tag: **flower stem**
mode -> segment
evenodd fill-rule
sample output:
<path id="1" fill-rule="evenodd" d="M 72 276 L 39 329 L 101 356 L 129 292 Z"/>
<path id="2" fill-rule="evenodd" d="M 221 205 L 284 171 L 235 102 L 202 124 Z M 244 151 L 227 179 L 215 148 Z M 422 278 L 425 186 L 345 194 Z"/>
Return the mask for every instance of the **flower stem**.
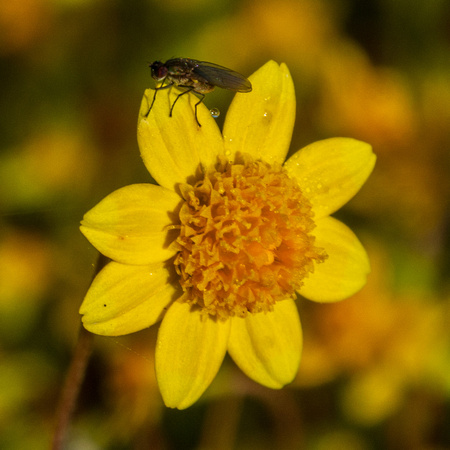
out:
<path id="1" fill-rule="evenodd" d="M 83 382 L 88 362 L 92 352 L 93 346 L 94 335 L 88 331 L 81 325 L 78 338 L 64 385 L 60 394 L 56 416 L 56 425 L 51 448 L 53 450 L 63 450 L 70 422 L 74 411 L 81 386 Z M 104 267 L 109 260 L 101 254 L 99 256 L 94 276 Z"/>

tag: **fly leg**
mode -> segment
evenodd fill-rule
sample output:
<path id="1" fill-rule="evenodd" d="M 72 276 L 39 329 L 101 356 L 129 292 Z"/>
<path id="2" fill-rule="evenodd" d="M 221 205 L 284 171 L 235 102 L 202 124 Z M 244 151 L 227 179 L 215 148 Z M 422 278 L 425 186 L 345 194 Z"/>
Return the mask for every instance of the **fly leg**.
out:
<path id="1" fill-rule="evenodd" d="M 197 123 L 200 128 L 201 126 L 201 125 L 198 120 L 197 113 L 197 106 L 202 103 L 205 97 L 205 94 L 198 93 L 198 95 L 201 95 L 201 99 L 195 104 L 195 118 Z"/>
<path id="2" fill-rule="evenodd" d="M 146 118 L 147 118 L 152 108 L 156 98 L 157 92 L 160 90 L 166 89 L 171 87 L 175 84 L 172 82 L 168 84 L 155 89 L 155 91 L 152 102 L 147 112 L 144 116 Z M 164 84 L 164 81 L 163 82 Z"/>
<path id="3" fill-rule="evenodd" d="M 177 96 L 171 107 L 170 111 L 169 116 L 172 117 L 172 113 L 175 105 L 179 98 L 189 92 L 193 91 L 195 87 L 191 86 L 177 86 L 178 89 L 187 89 L 185 90 Z M 196 120 L 199 126 L 201 126 L 198 121 L 196 116 Z"/>
<path id="4" fill-rule="evenodd" d="M 184 87 L 186 86 L 178 86 L 178 89 L 183 88 L 187 89 L 186 90 L 177 96 L 177 97 L 172 105 L 170 112 L 170 117 L 172 116 L 172 112 L 174 108 L 175 104 L 179 98 L 189 92 L 194 91 L 194 92 L 202 97 L 195 105 L 195 119 L 199 127 L 201 127 L 201 125 L 198 119 L 197 112 L 197 106 L 201 103 L 202 103 L 205 97 L 205 94 L 200 93 L 196 91 L 195 91 L 194 86 Z"/>

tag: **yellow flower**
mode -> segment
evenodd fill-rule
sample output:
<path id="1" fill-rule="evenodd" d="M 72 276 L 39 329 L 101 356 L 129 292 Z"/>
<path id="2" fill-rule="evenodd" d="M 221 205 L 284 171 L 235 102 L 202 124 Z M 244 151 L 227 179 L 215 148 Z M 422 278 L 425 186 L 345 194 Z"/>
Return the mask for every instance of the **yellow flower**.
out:
<path id="1" fill-rule="evenodd" d="M 376 159 L 369 145 L 352 139 L 334 138 L 314 143 L 297 152 L 282 165 L 287 155 L 295 118 L 294 87 L 287 67 L 270 61 L 250 77 L 254 91 L 235 96 L 227 115 L 222 135 L 205 106 L 198 107 L 199 128 L 196 123 L 193 110 L 195 96 L 180 97 L 171 118 L 168 113 L 175 94 L 161 90 L 150 114 L 145 116 L 153 96 L 153 90 L 146 91 L 141 107 L 138 125 L 138 140 L 145 165 L 159 185 L 141 184 L 127 186 L 112 193 L 85 215 L 80 230 L 98 250 L 113 260 L 95 278 L 80 309 L 85 327 L 93 333 L 116 336 L 131 333 L 150 326 L 162 319 L 156 347 L 156 372 L 159 386 L 166 406 L 182 409 L 192 405 L 203 393 L 215 377 L 227 351 L 244 373 L 262 385 L 277 389 L 292 381 L 298 370 L 302 345 L 301 325 L 294 300 L 297 292 L 313 301 L 334 302 L 352 295 L 364 285 L 370 268 L 365 250 L 350 229 L 330 215 L 355 195 L 372 171 Z"/>

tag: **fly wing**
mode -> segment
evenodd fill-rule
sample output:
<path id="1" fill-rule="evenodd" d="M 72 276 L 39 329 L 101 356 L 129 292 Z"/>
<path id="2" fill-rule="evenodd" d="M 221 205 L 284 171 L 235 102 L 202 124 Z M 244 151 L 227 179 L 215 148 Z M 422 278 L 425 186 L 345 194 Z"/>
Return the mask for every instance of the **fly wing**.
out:
<path id="1" fill-rule="evenodd" d="M 239 73 L 232 70 L 212 63 L 200 61 L 195 61 L 195 67 L 193 72 L 215 86 L 225 89 L 240 92 L 249 92 L 252 90 L 252 86 L 249 80 Z"/>

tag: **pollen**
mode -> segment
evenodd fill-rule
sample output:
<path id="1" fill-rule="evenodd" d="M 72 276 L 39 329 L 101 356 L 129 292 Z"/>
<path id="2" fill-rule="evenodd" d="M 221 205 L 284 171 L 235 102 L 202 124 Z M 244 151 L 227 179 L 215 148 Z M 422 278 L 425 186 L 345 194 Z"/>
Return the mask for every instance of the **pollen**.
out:
<path id="1" fill-rule="evenodd" d="M 184 184 L 180 187 L 184 202 L 179 213 L 180 223 L 180 234 L 176 242 L 178 250 L 174 263 L 184 292 L 179 300 L 200 308 L 204 314 L 224 319 L 234 316 L 243 317 L 252 314 L 271 311 L 277 301 L 295 297 L 295 292 L 301 288 L 304 279 L 313 272 L 315 263 L 322 263 L 327 257 L 325 251 L 315 246 L 313 213 L 311 205 L 297 184 L 280 165 L 270 165 L 243 155 L 237 162 L 231 163 L 223 159 L 213 168 L 205 173 L 204 177 L 193 185 Z"/>

